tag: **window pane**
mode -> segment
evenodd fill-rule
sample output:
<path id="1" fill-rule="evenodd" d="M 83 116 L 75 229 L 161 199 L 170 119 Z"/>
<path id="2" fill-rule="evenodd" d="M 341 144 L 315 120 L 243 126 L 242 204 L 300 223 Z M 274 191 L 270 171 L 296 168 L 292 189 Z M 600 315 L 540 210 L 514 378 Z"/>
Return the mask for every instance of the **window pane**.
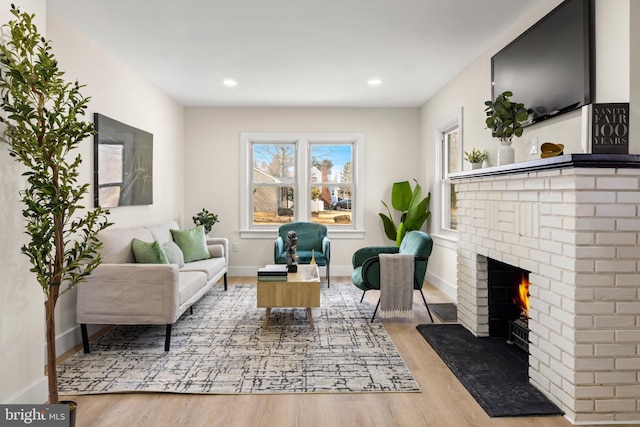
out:
<path id="1" fill-rule="evenodd" d="M 255 186 L 253 189 L 253 224 L 282 224 L 294 221 L 294 187 L 266 186 Z"/>
<path id="2" fill-rule="evenodd" d="M 252 178 L 254 183 L 293 183 L 295 179 L 295 144 L 263 144 L 253 143 L 253 160 L 254 164 Z"/>
<path id="3" fill-rule="evenodd" d="M 344 224 L 348 225 L 352 225 L 352 201 L 351 196 L 352 190 L 352 186 L 341 186 L 332 185 L 328 186 L 322 186 L 312 187 L 311 192 L 311 221 L 328 225 Z"/>
<path id="4" fill-rule="evenodd" d="M 315 143 L 310 146 L 311 163 L 312 167 L 310 171 L 310 182 L 314 183 L 353 182 L 352 171 L 352 145 L 324 144 L 317 144 Z"/>
<path id="5" fill-rule="evenodd" d="M 452 230 L 457 230 L 457 209 L 458 211 L 457 202 L 457 194 L 455 190 L 455 184 L 450 184 L 450 212 L 449 219 L 450 223 L 448 228 Z"/>
<path id="6" fill-rule="evenodd" d="M 448 163 L 447 166 L 447 175 L 450 173 L 461 172 L 460 157 L 460 149 L 458 141 L 458 128 L 445 135 L 446 140 L 445 142 L 446 146 Z"/>

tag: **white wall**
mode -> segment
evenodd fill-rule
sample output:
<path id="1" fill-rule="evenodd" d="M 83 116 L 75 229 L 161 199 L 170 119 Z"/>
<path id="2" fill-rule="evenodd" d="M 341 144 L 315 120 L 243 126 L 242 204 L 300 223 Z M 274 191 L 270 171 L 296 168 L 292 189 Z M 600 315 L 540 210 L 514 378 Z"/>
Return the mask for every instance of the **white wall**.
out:
<path id="1" fill-rule="evenodd" d="M 47 397 L 47 389 L 46 378 L 43 374 L 44 310 L 44 295 L 34 278 L 29 272 L 30 265 L 26 257 L 20 253 L 20 247 L 27 241 L 23 231 L 24 224 L 20 213 L 22 208 L 18 192 L 26 186 L 26 182 L 20 175 L 23 170 L 9 155 L 5 144 L 0 144 L 0 174 L 1 178 L 0 191 L 0 229 L 3 235 L 0 249 L 0 317 L 0 403 L 19 402 L 44 402 Z M 11 2 L 15 4 L 23 11 L 36 14 L 35 23 L 42 34 L 46 31 L 45 12 L 45 0 L 24 0 L 20 1 L 0 0 L 0 23 L 4 24 L 14 18 L 9 12 Z"/>
<path id="2" fill-rule="evenodd" d="M 203 207 L 218 214 L 220 222 L 215 225 L 212 235 L 226 237 L 232 242 L 239 243 L 240 251 L 230 253 L 230 275 L 254 275 L 258 266 L 273 262 L 273 242 L 277 233 L 267 239 L 240 239 L 240 197 L 243 190 L 240 186 L 240 132 L 363 132 L 365 136 L 365 239 L 338 239 L 332 236 L 332 250 L 331 269 L 332 275 L 351 275 L 351 255 L 358 248 L 371 245 L 392 244 L 384 235 L 378 212 L 383 208 L 380 200 L 389 201 L 392 182 L 416 179 L 423 183 L 419 160 L 419 112 L 418 108 L 396 109 L 336 108 L 187 108 L 185 118 L 186 139 L 185 162 L 189 166 L 185 171 L 185 218 L 189 218 Z"/>
<path id="3" fill-rule="evenodd" d="M 52 12 L 47 12 L 48 37 L 52 42 L 54 52 L 67 78 L 87 84 L 82 93 L 91 97 L 86 119 L 93 121 L 93 116 L 96 112 L 153 134 L 154 201 L 152 205 L 111 208 L 109 219 L 115 226 L 124 227 L 165 222 L 172 219 L 181 221 L 182 213 L 184 117 L 183 107 L 116 59 L 103 49 L 69 26 Z M 78 342 L 79 332 L 75 319 L 75 290 L 67 296 L 60 299 L 57 308 L 57 328 L 58 340 L 57 349 L 59 353 Z M 86 206 L 93 206 L 93 141 L 91 137 L 80 148 L 83 160 L 81 179 L 92 184 L 86 199 Z"/>
<path id="4" fill-rule="evenodd" d="M 498 144 L 492 137 L 485 124 L 484 101 L 491 98 L 491 57 L 559 4 L 561 0 L 543 0 L 527 17 L 517 23 L 485 52 L 421 107 L 421 138 L 425 153 L 435 153 L 437 149 L 435 131 L 455 109 L 463 108 L 463 150 L 467 151 L 475 147 L 489 152 L 488 166 L 496 166 Z M 630 89 L 636 100 L 640 97 L 639 79 L 634 80 L 631 76 L 638 76 L 640 58 L 631 56 L 629 38 L 631 18 L 629 0 L 610 1 L 596 0 L 596 45 L 598 50 L 596 56 L 596 102 L 630 102 Z M 582 117 L 579 110 L 527 127 L 523 136 L 514 142 L 516 162 L 538 159 L 540 154 L 530 155 L 529 150 L 533 138 L 537 136 L 539 144 L 549 141 L 565 144 L 565 154 L 581 152 Z M 449 294 L 456 286 L 456 246 L 439 237 L 433 229 L 435 245 L 433 259 L 430 263 L 427 279 Z M 630 153 L 640 153 L 640 139 L 632 136 L 640 134 L 640 122 L 637 105 L 631 104 L 632 114 L 630 148 Z M 434 189 L 437 165 L 432 162 L 433 156 L 426 154 L 422 159 L 426 175 L 426 184 Z M 438 206 L 432 202 L 433 222 L 437 221 Z M 630 54 L 632 62 L 635 58 L 636 73 L 631 73 Z M 637 44 L 640 37 L 636 29 L 633 33 Z M 464 170 L 470 169 L 470 165 L 465 161 Z M 431 201 L 438 201 L 437 193 Z M 635 16 L 640 15 L 636 9 Z"/>
<path id="5" fill-rule="evenodd" d="M 130 226 L 167 221 L 171 219 L 182 220 L 183 186 L 184 110 L 182 106 L 150 84 L 81 34 L 74 31 L 55 15 L 47 11 L 43 2 L 38 2 L 38 22 L 47 23 L 46 37 L 52 41 L 53 50 L 68 80 L 88 85 L 81 93 L 92 97 L 85 120 L 93 121 L 93 113 L 97 112 L 152 133 L 154 137 L 154 204 L 149 206 L 116 208 L 111 210 L 110 220 L 118 226 Z M 1 345 L 0 358 L 0 401 L 18 403 L 44 402 L 46 398 L 46 379 L 43 375 L 44 355 L 44 313 L 41 292 L 28 272 L 29 265 L 26 258 L 20 254 L 20 243 L 24 240 L 19 213 L 21 208 L 17 200 L 17 191 L 23 182 L 16 176 L 17 170 L 3 148 L 0 153 L 3 181 L 0 192 L 3 212 L 0 228 L 10 235 L 4 238 L 11 244 L 2 245 L 0 263 L 3 271 L 0 304 Z M 80 341 L 79 332 L 75 320 L 75 291 L 59 299 L 57 310 L 57 349 L 59 354 Z M 83 143 L 78 151 L 83 157 L 80 181 L 93 184 L 93 141 L 91 137 Z M 90 208 L 93 202 L 93 185 L 84 202 Z M 34 1 L 23 2 L 32 10 Z"/>

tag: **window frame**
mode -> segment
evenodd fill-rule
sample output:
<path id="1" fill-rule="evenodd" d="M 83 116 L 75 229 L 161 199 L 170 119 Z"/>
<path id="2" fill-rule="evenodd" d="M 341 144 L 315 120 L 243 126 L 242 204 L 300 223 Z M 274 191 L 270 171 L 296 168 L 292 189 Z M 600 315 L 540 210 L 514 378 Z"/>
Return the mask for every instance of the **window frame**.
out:
<path id="1" fill-rule="evenodd" d="M 365 193 L 364 182 L 364 133 L 347 133 L 287 132 L 241 132 L 241 187 L 240 238 L 272 238 L 279 228 L 279 224 L 253 224 L 252 218 L 253 202 L 249 189 L 252 188 L 253 154 L 252 146 L 256 143 L 265 144 L 295 144 L 295 183 L 291 185 L 300 193 L 304 192 L 300 198 L 306 203 L 296 203 L 294 207 L 294 221 L 309 221 L 311 217 L 311 188 L 319 184 L 311 182 L 310 172 L 312 165 L 310 154 L 312 145 L 352 145 L 352 197 L 353 203 L 351 224 L 345 224 L 327 225 L 332 237 L 341 238 L 364 238 L 364 197 Z"/>
<path id="2" fill-rule="evenodd" d="M 456 129 L 458 130 L 458 152 L 456 156 L 460 165 L 461 172 L 463 167 L 463 109 L 461 107 L 448 115 L 436 129 L 437 160 L 438 200 L 439 209 L 437 209 L 438 217 L 436 223 L 436 234 L 452 240 L 457 240 L 458 232 L 445 226 L 445 220 L 450 219 L 450 215 L 451 207 L 450 203 L 451 191 L 451 181 L 448 177 L 448 159 L 449 159 L 445 136 Z"/>

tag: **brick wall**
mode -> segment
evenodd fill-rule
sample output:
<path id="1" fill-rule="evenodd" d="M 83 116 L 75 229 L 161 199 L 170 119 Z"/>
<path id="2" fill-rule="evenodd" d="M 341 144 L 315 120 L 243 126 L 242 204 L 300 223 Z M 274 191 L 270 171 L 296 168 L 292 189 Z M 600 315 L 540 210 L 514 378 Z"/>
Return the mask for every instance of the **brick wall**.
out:
<path id="1" fill-rule="evenodd" d="M 458 315 L 460 323 L 477 336 L 488 336 L 487 257 L 530 271 L 530 381 L 560 406 L 568 419 L 577 424 L 593 423 L 640 422 L 640 169 L 569 168 L 494 176 L 455 179 L 459 202 L 458 273 Z"/>

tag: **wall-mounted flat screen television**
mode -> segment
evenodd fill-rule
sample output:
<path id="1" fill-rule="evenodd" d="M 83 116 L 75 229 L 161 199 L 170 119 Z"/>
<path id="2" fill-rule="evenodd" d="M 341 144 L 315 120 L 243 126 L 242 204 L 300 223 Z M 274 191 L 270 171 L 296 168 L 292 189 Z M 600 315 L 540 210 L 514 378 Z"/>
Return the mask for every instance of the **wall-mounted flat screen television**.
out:
<path id="1" fill-rule="evenodd" d="M 594 83 L 594 0 L 566 0 L 512 42 L 492 57 L 492 98 L 506 91 L 513 92 L 512 101 L 524 103 L 526 107 L 532 110 L 528 124 L 535 123 L 575 109 L 591 103 L 595 96 Z"/>

